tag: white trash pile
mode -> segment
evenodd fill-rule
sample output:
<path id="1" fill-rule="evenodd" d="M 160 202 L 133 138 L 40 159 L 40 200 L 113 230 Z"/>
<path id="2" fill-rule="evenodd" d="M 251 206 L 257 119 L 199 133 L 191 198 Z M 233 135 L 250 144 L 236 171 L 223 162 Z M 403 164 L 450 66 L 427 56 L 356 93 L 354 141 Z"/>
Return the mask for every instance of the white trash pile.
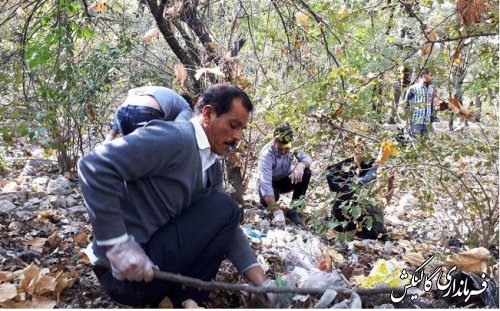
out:
<path id="1" fill-rule="evenodd" d="M 266 272 L 270 268 L 263 255 L 270 254 L 277 255 L 285 265 L 287 271 L 286 275 L 280 276 L 280 279 L 284 280 L 287 286 L 302 288 L 321 288 L 328 289 L 316 303 L 314 308 L 362 308 L 360 296 L 353 291 L 350 298 L 333 305 L 332 304 L 338 293 L 333 288 L 344 288 L 349 290 L 350 286 L 337 270 L 333 270 L 330 272 L 321 270 L 320 268 L 325 259 L 332 250 L 324 244 L 315 236 L 308 231 L 292 228 L 279 229 L 271 228 L 263 228 L 263 230 L 251 229 L 246 225 L 241 227 L 247 236 L 253 243 L 262 245 L 261 255 L 258 256 L 258 260 Z M 309 297 L 309 295 L 295 295 L 291 300 L 305 302 Z"/>

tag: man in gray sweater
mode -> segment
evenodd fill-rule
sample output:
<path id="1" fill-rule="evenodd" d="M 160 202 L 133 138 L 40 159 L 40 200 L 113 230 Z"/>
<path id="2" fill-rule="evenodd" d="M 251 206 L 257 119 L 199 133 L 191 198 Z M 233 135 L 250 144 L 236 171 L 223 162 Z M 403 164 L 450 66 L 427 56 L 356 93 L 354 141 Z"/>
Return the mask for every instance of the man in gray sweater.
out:
<path id="1" fill-rule="evenodd" d="M 222 261 L 226 256 L 253 285 L 262 286 L 269 283 L 239 226 L 239 211 L 237 205 L 224 191 L 221 167 L 218 157 L 224 154 L 241 138 L 253 106 L 246 93 L 237 87 L 227 84 L 220 84 L 208 88 L 195 107 L 195 117 L 189 122 L 167 122 L 155 120 L 125 136 L 99 146 L 80 160 L 78 164 L 80 185 L 85 199 L 94 233 L 94 239 L 87 251 L 99 281 L 112 298 L 120 303 L 134 306 L 157 305 L 168 295 L 176 307 L 180 306 L 183 300 L 190 298 L 200 303 L 207 300 L 210 293 L 153 278 L 153 266 L 157 265 L 160 270 L 178 273 L 208 281 L 215 278 Z M 102 269 L 97 266 L 98 261 L 109 261 L 112 270 Z"/>
<path id="2" fill-rule="evenodd" d="M 120 132 L 124 135 L 131 133 L 136 129 L 143 126 L 149 121 L 155 119 L 170 121 L 187 121 L 192 118 L 191 99 L 189 95 L 180 95 L 169 88 L 157 86 L 145 86 L 131 89 L 130 89 L 125 100 L 117 110 L 110 130 L 106 136 L 105 142 L 115 139 Z"/>

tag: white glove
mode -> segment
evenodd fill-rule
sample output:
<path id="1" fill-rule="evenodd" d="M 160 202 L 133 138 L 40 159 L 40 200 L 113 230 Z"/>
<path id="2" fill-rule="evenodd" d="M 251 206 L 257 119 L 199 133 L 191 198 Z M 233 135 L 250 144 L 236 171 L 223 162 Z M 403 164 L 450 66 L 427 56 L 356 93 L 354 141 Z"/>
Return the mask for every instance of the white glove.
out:
<path id="1" fill-rule="evenodd" d="M 142 282 L 142 281 L 149 282 L 153 279 L 154 275 L 153 268 L 154 265 L 137 242 L 134 239 L 131 235 L 126 241 L 113 245 L 107 250 L 106 255 L 110 262 L 113 277 L 120 281 L 125 281 L 123 280 Z"/>
<path id="2" fill-rule="evenodd" d="M 305 166 L 303 163 L 299 163 L 296 165 L 295 166 L 290 175 L 291 183 L 294 184 L 301 182 L 304 172 Z"/>

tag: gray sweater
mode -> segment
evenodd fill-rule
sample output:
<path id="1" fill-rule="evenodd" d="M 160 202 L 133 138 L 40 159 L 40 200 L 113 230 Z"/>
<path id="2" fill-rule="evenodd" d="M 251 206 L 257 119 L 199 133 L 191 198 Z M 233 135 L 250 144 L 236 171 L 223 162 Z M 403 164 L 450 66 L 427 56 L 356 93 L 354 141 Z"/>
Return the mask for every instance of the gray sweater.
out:
<path id="1" fill-rule="evenodd" d="M 164 114 L 164 120 L 170 121 L 173 120 L 178 121 L 191 119 L 192 115 L 192 111 L 189 105 L 184 98 L 174 91 L 170 89 L 165 87 L 155 86 L 144 86 L 142 87 L 134 88 L 128 91 L 129 94 L 142 95 L 146 95 L 153 96 L 156 100 L 160 106 Z"/>
<path id="2" fill-rule="evenodd" d="M 153 119 L 144 128 L 140 128 L 128 135 L 99 146 L 79 160 L 78 166 L 80 185 L 86 203 L 94 233 L 94 254 L 100 258 L 105 258 L 104 248 L 96 245 L 95 241 L 104 241 L 119 237 L 126 233 L 133 235 L 138 243 L 146 243 L 152 234 L 189 206 L 191 202 L 214 191 L 224 192 L 220 160 L 207 169 L 207 177 L 211 186 L 203 187 L 201 163 L 193 125 L 189 122 L 167 122 Z M 238 228 L 227 255 L 241 273 L 257 262 L 248 242 L 239 227 Z"/>

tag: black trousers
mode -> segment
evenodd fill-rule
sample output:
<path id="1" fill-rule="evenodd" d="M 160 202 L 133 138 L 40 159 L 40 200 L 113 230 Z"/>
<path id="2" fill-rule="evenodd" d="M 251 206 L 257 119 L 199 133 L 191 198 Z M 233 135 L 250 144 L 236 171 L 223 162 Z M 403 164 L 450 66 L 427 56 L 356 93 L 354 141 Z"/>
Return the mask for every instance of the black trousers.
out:
<path id="1" fill-rule="evenodd" d="M 144 124 L 154 119 L 163 119 L 163 112 L 148 106 L 134 106 L 130 105 L 125 107 L 120 107 L 116 115 L 117 122 L 119 130 L 121 131 L 123 135 L 127 135 L 132 132 L 136 129 L 144 126 Z"/>
<path id="2" fill-rule="evenodd" d="M 223 260 L 239 223 L 239 210 L 237 205 L 228 195 L 220 193 L 214 193 L 209 197 L 194 203 L 183 213 L 158 230 L 143 247 L 146 253 L 154 264 L 158 265 L 161 271 L 173 272 L 207 281 L 214 279 Z M 156 279 L 149 283 L 141 282 L 117 281 L 108 269 L 104 272 L 94 269 L 101 284 L 114 300 L 122 304 L 139 307 L 155 307 L 168 295 L 175 307 L 181 307 L 181 303 L 187 299 L 192 299 L 199 303 L 208 300 L 209 292 L 189 287 L 182 288 L 179 284 Z"/>
<path id="3" fill-rule="evenodd" d="M 281 193 L 287 193 L 293 191 L 292 200 L 298 200 L 302 196 L 304 196 L 308 188 L 311 177 L 311 170 L 305 167 L 303 176 L 301 182 L 294 184 L 291 183 L 291 179 L 288 177 L 283 178 L 283 179 L 272 182 L 273 191 L 276 202 L 278 201 Z M 259 190 L 260 202 L 264 207 L 268 207 L 261 192 Z"/>

